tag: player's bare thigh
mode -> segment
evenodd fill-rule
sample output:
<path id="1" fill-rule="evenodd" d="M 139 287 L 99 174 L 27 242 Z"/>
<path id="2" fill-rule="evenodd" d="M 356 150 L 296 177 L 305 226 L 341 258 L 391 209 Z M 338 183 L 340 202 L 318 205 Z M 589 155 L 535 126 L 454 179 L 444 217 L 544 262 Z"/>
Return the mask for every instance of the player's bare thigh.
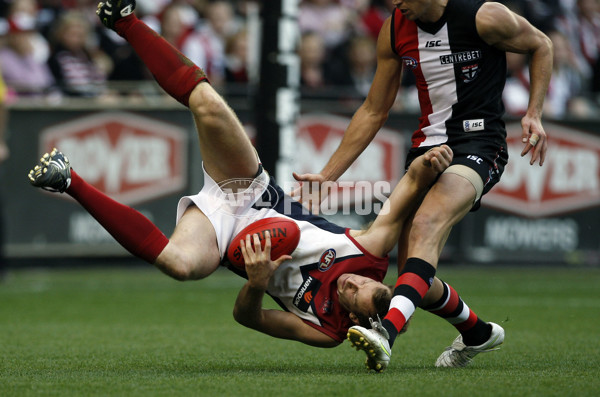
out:
<path id="1" fill-rule="evenodd" d="M 225 180 L 236 178 L 253 178 L 258 170 L 258 160 L 256 152 L 236 115 L 219 94 L 207 83 L 199 83 L 193 91 L 189 101 L 191 110 L 194 116 L 198 134 L 201 154 L 205 169 L 214 180 L 219 183 Z"/>
<path id="2" fill-rule="evenodd" d="M 428 262 L 436 268 L 439 255 L 448 235 L 449 230 L 465 216 L 471 209 L 477 192 L 470 181 L 459 175 L 451 173 L 443 173 L 424 198 L 413 219 L 409 237 L 408 250 L 408 257 L 418 257 Z"/>
<path id="3" fill-rule="evenodd" d="M 220 257 L 215 230 L 207 217 L 194 205 L 188 207 L 176 227 L 165 248 L 158 257 L 155 264 L 161 271 L 179 280 L 201 279 L 213 273 L 218 267 L 220 263 Z"/>

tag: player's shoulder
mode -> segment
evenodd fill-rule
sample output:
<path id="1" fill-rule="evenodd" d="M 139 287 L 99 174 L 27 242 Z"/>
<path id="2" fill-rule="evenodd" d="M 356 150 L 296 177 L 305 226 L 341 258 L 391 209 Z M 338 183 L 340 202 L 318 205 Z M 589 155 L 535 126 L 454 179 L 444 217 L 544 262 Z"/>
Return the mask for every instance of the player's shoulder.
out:
<path id="1" fill-rule="evenodd" d="M 502 4 L 497 2 L 486 2 L 478 9 L 476 16 L 476 24 L 479 35 L 488 43 L 498 41 L 498 36 L 503 37 L 514 32 L 517 28 L 518 22 L 515 15 L 509 8 Z"/>
<path id="2" fill-rule="evenodd" d="M 478 24 L 481 23 L 487 23 L 493 25 L 505 20 L 507 18 L 511 18 L 515 15 L 510 9 L 503 4 L 496 2 L 484 2 L 477 10 L 476 16 Z"/>

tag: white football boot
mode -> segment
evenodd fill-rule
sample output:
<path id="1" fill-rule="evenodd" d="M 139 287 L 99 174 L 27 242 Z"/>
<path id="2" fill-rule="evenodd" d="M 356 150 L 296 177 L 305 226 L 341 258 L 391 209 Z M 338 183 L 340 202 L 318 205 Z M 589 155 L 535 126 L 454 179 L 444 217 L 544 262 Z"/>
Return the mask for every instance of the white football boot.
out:
<path id="1" fill-rule="evenodd" d="M 365 362 L 367 369 L 379 372 L 383 372 L 387 367 L 391 358 L 391 349 L 388 340 L 389 336 L 387 332 L 380 322 L 370 319 L 372 329 L 368 329 L 360 326 L 353 326 L 348 330 L 347 337 L 353 347 L 358 350 L 362 350 L 367 354 L 367 358 Z"/>
<path id="2" fill-rule="evenodd" d="M 462 335 L 459 335 L 454 341 L 451 346 L 447 347 L 443 353 L 437 358 L 435 365 L 437 367 L 463 367 L 469 364 L 476 355 L 480 353 L 489 352 L 499 350 L 499 345 L 503 343 L 505 334 L 504 329 L 500 326 L 491 322 L 489 323 L 492 327 L 492 331 L 489 340 L 478 346 L 468 346 L 463 343 Z"/>

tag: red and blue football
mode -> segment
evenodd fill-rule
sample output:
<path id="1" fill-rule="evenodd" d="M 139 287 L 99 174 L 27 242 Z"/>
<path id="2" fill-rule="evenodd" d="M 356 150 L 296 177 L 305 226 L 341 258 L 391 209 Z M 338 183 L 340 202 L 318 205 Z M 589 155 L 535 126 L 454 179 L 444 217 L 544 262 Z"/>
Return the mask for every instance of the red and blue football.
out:
<path id="1" fill-rule="evenodd" d="M 270 231 L 271 241 L 271 259 L 275 260 L 281 256 L 291 254 L 296 248 L 300 239 L 300 230 L 298 224 L 291 219 L 282 217 L 271 217 L 262 219 L 251 224 L 246 227 L 239 233 L 232 240 L 227 252 L 227 258 L 231 264 L 243 270 L 245 265 L 240 246 L 240 240 L 245 239 L 248 234 L 252 235 L 258 234 L 263 249 L 265 245 L 265 235 L 266 231 Z"/>

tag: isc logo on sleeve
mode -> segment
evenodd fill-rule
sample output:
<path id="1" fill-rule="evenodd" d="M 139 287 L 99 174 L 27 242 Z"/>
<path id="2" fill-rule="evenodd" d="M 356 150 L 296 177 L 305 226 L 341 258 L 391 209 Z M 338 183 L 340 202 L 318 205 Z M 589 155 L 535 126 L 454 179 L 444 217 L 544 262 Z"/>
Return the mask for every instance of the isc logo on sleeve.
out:
<path id="1" fill-rule="evenodd" d="M 478 131 L 484 130 L 484 120 L 482 119 L 476 119 L 472 120 L 463 120 L 463 128 L 465 132 Z"/>

